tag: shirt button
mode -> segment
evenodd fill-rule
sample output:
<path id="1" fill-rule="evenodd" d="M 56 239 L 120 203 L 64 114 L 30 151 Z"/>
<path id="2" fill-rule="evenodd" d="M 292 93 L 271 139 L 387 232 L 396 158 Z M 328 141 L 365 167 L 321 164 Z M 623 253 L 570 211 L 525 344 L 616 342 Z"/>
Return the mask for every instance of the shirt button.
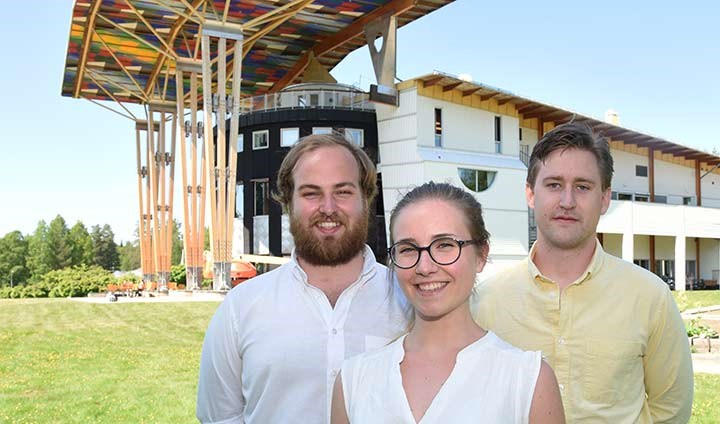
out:
<path id="1" fill-rule="evenodd" d="M 559 389 L 562 391 L 564 391 L 564 384 L 559 384 Z"/>
<path id="2" fill-rule="evenodd" d="M 337 329 L 333 328 L 331 331 L 332 334 L 335 335 L 337 334 Z"/>
<path id="3" fill-rule="evenodd" d="M 558 344 L 563 345 L 565 342 L 564 338 L 562 337 L 561 336 L 558 340 Z"/>

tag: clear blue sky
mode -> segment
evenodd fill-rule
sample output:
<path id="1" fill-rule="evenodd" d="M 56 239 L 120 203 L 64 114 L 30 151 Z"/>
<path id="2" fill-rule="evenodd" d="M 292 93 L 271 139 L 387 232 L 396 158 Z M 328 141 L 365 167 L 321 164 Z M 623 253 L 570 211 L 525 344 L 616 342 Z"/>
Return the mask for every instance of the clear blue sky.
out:
<path id="1" fill-rule="evenodd" d="M 527 97 L 600 118 L 609 107 L 617 110 L 624 126 L 707 151 L 720 147 L 720 1 L 700 0 L 691 2 L 606 0 L 601 2 L 561 1 L 513 1 L 458 0 L 452 4 L 401 29 L 398 34 L 398 78 L 408 79 L 438 70 L 453 74 L 470 73 L 474 80 Z M 72 5 L 71 0 L 41 2 L 31 9 L 22 2 L 9 2 L 3 5 L 0 39 L 6 40 L 0 78 L 3 84 L 0 106 L 2 152 L 0 156 L 0 236 L 16 229 L 30 234 L 42 218 L 48 222 L 60 213 L 70 226 L 80 219 L 88 226 L 110 223 L 118 240 L 130 240 L 138 218 L 133 126 L 131 122 L 83 99 L 61 98 L 60 94 Z M 365 89 L 374 76 L 366 48 L 353 53 L 332 72 L 340 82 L 361 83 Z M 176 199 L 176 217 L 182 217 L 181 204 Z"/>

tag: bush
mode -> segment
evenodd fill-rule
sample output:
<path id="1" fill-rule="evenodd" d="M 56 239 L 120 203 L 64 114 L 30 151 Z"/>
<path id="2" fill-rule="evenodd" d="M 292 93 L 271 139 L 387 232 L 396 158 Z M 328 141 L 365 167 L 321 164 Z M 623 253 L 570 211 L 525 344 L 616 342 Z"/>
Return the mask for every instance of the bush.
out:
<path id="1" fill-rule="evenodd" d="M 98 292 L 105 291 L 108 284 L 112 284 L 117 281 L 111 273 L 98 266 L 94 266 L 88 267 L 84 265 L 79 267 L 67 268 L 49 272 L 44 276 L 43 281 L 49 289 L 48 294 L 49 297 L 72 297 L 85 296 L 91 292 Z"/>
<path id="2" fill-rule="evenodd" d="M 179 284 L 186 284 L 186 269 L 185 265 L 180 264 L 171 266 L 170 275 L 170 280 Z"/>
<path id="3" fill-rule="evenodd" d="M 699 316 L 698 318 L 694 318 L 689 321 L 685 323 L 686 330 L 688 337 L 713 338 L 719 338 L 718 332 L 713 329 L 705 325 L 699 323 L 701 318 Z"/>

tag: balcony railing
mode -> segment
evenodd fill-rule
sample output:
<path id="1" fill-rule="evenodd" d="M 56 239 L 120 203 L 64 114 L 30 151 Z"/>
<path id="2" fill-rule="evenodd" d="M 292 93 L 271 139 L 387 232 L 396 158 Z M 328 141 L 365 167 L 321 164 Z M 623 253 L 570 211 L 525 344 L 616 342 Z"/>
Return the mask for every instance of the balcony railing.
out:
<path id="1" fill-rule="evenodd" d="M 369 101 L 369 95 L 363 92 L 343 90 L 295 90 L 268 94 L 241 99 L 240 108 L 241 114 L 284 109 L 313 108 L 357 110 L 368 111 L 374 110 L 374 104 Z"/>

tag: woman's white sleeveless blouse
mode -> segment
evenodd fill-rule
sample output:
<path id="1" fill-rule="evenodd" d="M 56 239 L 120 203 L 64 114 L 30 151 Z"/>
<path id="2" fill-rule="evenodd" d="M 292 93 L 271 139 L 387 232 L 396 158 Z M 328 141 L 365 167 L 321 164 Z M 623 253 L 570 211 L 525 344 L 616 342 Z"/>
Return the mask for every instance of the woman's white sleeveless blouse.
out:
<path id="1" fill-rule="evenodd" d="M 423 424 L 502 423 L 527 423 L 533 395 L 541 364 L 541 352 L 525 352 L 506 343 L 489 331 L 485 336 L 459 352 L 454 369 L 436 396 L 419 423 Z M 405 335 L 380 350 L 366 353 L 346 360 L 342 367 L 342 383 L 346 410 L 351 424 L 399 423 L 415 424 L 402 384 L 400 365 L 404 356 L 403 342 Z"/>

